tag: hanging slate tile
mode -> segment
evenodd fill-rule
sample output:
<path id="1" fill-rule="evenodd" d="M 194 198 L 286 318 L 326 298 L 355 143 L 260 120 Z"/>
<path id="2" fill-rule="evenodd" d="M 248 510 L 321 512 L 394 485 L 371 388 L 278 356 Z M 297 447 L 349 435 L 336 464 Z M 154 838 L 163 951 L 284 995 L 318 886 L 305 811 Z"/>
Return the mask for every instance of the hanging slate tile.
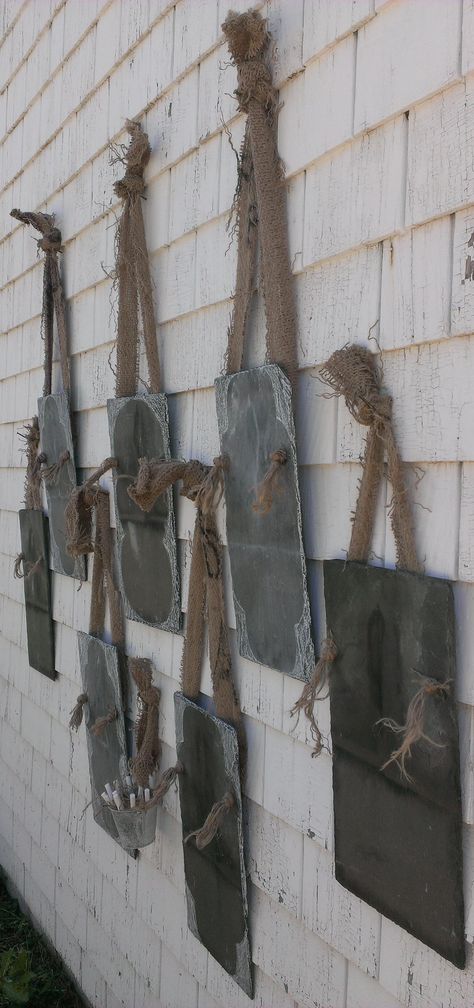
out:
<path id="1" fill-rule="evenodd" d="M 28 649 L 28 657 L 30 666 L 52 679 L 56 679 L 54 648 L 54 629 L 52 617 L 51 591 L 49 562 L 48 521 L 42 511 L 28 508 L 19 511 L 20 523 L 21 547 L 23 555 L 24 590 Z"/>
<path id="2" fill-rule="evenodd" d="M 115 779 L 124 778 L 128 771 L 127 748 L 122 696 L 121 655 L 116 647 L 86 633 L 78 632 L 78 642 L 81 672 L 84 692 L 89 699 L 85 709 L 85 718 L 94 820 L 115 840 L 121 843 L 122 837 L 116 828 L 112 813 L 100 798 L 106 782 L 112 785 Z M 90 730 L 96 721 L 115 709 L 118 715 L 98 736 Z M 135 853 L 126 847 L 127 853 Z"/>
<path id="3" fill-rule="evenodd" d="M 294 426 L 291 402 L 291 387 L 281 369 L 275 365 L 266 366 L 218 378 L 215 383 L 221 450 L 229 462 L 225 475 L 225 491 L 227 531 L 240 655 L 301 679 L 307 679 L 315 663 L 303 543 Z M 271 510 L 265 515 L 254 510 L 256 490 L 268 469 L 270 455 L 279 450 L 286 452 L 287 461 L 281 468 Z"/>
<path id="4" fill-rule="evenodd" d="M 69 458 L 51 478 L 44 478 L 49 515 L 52 562 L 53 570 L 66 575 L 84 580 L 86 575 L 85 566 L 85 557 L 70 557 L 66 550 L 65 527 L 65 508 L 72 492 L 76 486 L 76 473 L 74 461 L 74 453 L 68 397 L 65 393 L 47 395 L 38 400 L 39 421 L 41 436 L 41 449 L 46 457 L 46 465 L 51 466 L 57 463 L 65 453 L 69 452 Z"/>
<path id="5" fill-rule="evenodd" d="M 400 736 L 376 722 L 385 717 L 404 725 L 409 703 L 420 687 L 420 675 L 441 682 L 455 679 L 454 605 L 451 585 L 445 580 L 340 561 L 327 561 L 324 565 L 327 622 L 338 650 L 330 678 L 331 729 L 333 745 L 336 877 L 340 883 L 462 969 L 465 964 L 462 871 L 462 821 L 458 737 L 454 690 L 428 697 L 425 708 L 424 731 L 433 742 L 417 742 L 406 765 L 410 780 L 403 779 L 396 763 L 380 770 L 400 741 Z"/>
<path id="6" fill-rule="evenodd" d="M 183 844 L 189 928 L 247 995 L 252 998 L 251 960 L 248 927 L 247 889 L 243 847 L 242 808 L 239 769 L 238 743 L 235 729 L 180 693 L 175 693 L 175 710 L 177 755 L 185 770 L 179 776 L 179 785 L 183 838 L 202 826 L 214 803 L 221 800 L 228 790 L 235 796 L 236 804 L 227 814 L 218 833 L 208 846 L 200 851 L 192 840 Z"/>
<path id="7" fill-rule="evenodd" d="M 138 473 L 139 458 L 170 459 L 167 399 L 163 393 L 141 397 L 137 396 L 108 400 L 108 409 L 111 451 L 118 462 L 118 468 L 114 471 L 115 499 L 120 576 L 127 617 L 174 632 L 179 631 L 181 614 L 173 500 L 171 488 L 158 499 L 149 513 L 143 511 L 128 497 L 127 488 Z"/>

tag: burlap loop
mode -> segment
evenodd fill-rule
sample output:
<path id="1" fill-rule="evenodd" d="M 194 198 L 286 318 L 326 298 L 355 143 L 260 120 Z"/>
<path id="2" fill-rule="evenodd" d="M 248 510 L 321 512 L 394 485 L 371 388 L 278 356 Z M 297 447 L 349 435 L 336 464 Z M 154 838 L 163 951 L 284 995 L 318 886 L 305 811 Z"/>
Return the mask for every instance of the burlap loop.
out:
<path id="1" fill-rule="evenodd" d="M 193 700 L 199 698 L 204 652 L 204 632 L 206 611 L 208 620 L 209 652 L 214 699 L 217 715 L 235 726 L 238 734 L 241 766 L 245 765 L 246 744 L 241 722 L 240 708 L 232 677 L 231 659 L 225 615 L 222 569 L 222 550 L 217 529 L 215 509 L 222 493 L 223 472 L 228 460 L 218 457 L 211 468 L 195 460 L 188 462 L 157 460 L 140 460 L 138 477 L 129 488 L 130 497 L 144 510 L 149 510 L 159 496 L 178 480 L 182 481 L 181 495 L 188 497 L 196 506 L 189 589 L 187 627 L 182 663 L 182 688 L 184 695 Z"/>
<path id="2" fill-rule="evenodd" d="M 91 598 L 90 620 L 89 629 L 92 636 L 100 637 L 103 633 L 105 618 L 106 598 L 109 606 L 112 642 L 117 645 L 123 645 L 124 639 L 124 625 L 120 595 L 114 581 L 112 535 L 110 524 L 110 517 L 109 494 L 99 486 L 94 492 L 95 508 L 95 532 Z"/>
<path id="3" fill-rule="evenodd" d="M 26 509 L 41 510 L 41 472 L 38 453 L 40 436 L 38 417 L 32 417 L 31 423 L 24 426 L 24 431 L 19 431 L 18 436 L 24 441 L 25 445 L 23 451 L 26 456 L 25 495 L 24 501 Z"/>
<path id="4" fill-rule="evenodd" d="M 138 714 L 135 728 L 137 751 L 135 756 L 130 759 L 130 769 L 136 782 L 143 787 L 148 786 L 149 778 L 153 773 L 158 765 L 161 751 L 161 747 L 158 735 L 159 707 L 160 703 L 160 690 L 152 684 L 152 669 L 151 664 L 147 659 L 129 658 L 129 664 L 133 678 L 138 688 Z"/>
<path id="5" fill-rule="evenodd" d="M 328 695 L 320 696 L 327 685 L 331 667 L 337 656 L 337 648 L 331 634 L 323 642 L 320 656 L 314 668 L 311 678 L 305 685 L 299 698 L 291 709 L 290 716 L 297 715 L 296 726 L 298 723 L 300 714 L 302 711 L 310 723 L 311 736 L 315 744 L 311 756 L 315 757 L 320 754 L 324 746 L 323 737 L 315 718 L 314 710 L 316 701 L 326 699 Z"/>
<path id="6" fill-rule="evenodd" d="M 117 460 L 113 458 L 107 458 L 97 470 L 85 481 L 83 485 L 74 489 L 70 496 L 65 509 L 65 530 L 66 550 L 70 556 L 77 557 L 89 554 L 94 550 L 92 519 L 94 508 L 97 503 L 97 495 L 100 488 L 98 481 L 108 470 L 117 466 Z"/>
<path id="7" fill-rule="evenodd" d="M 95 737 L 100 737 L 108 726 L 116 720 L 118 716 L 118 711 L 114 706 L 107 714 L 98 717 L 91 727 L 90 730 Z"/>
<path id="8" fill-rule="evenodd" d="M 405 725 L 400 725 L 391 718 L 382 718 L 376 723 L 387 728 L 394 733 L 403 736 L 400 746 L 392 752 L 389 758 L 380 769 L 384 770 L 393 763 L 398 766 L 401 777 L 408 782 L 413 782 L 407 770 L 406 761 L 412 756 L 412 747 L 423 741 L 437 748 L 443 748 L 442 744 L 436 742 L 424 732 L 426 702 L 431 697 L 445 698 L 450 693 L 451 680 L 439 681 L 429 677 L 420 676 L 422 681 L 420 687 L 411 699 L 408 707 Z"/>
<path id="9" fill-rule="evenodd" d="M 43 274 L 43 296 L 41 326 L 45 345 L 44 352 L 44 375 L 43 396 L 51 394 L 52 384 L 53 343 L 54 317 L 56 317 L 61 369 L 64 392 L 69 396 L 70 392 L 70 375 L 67 345 L 65 299 L 60 276 L 57 254 L 62 251 L 62 239 L 60 230 L 54 224 L 54 215 L 12 209 L 9 215 L 25 224 L 32 225 L 42 236 L 37 242 L 38 249 L 45 252 Z"/>
<path id="10" fill-rule="evenodd" d="M 252 506 L 253 510 L 258 514 L 265 515 L 269 513 L 272 507 L 275 493 L 279 491 L 279 484 L 282 466 L 286 464 L 287 460 L 287 454 L 285 450 L 280 449 L 271 453 L 269 457 L 270 465 L 261 482 L 256 489 L 256 498 Z"/>
<path id="11" fill-rule="evenodd" d="M 147 251 L 141 199 L 145 189 L 144 170 L 149 160 L 151 151 L 147 135 L 138 123 L 126 120 L 126 129 L 130 136 L 130 143 L 124 153 L 117 153 L 115 158 L 126 165 L 125 176 L 114 184 L 114 192 L 123 202 L 123 208 L 116 235 L 116 280 L 118 287 L 117 365 L 116 376 L 116 393 L 118 397 L 135 395 L 138 389 L 139 345 L 138 319 L 140 309 L 143 327 L 143 333 L 148 366 L 150 390 L 155 393 L 160 392 L 160 369 L 157 342 L 150 268 Z"/>
<path id="12" fill-rule="evenodd" d="M 69 728 L 77 732 L 83 721 L 83 711 L 84 707 L 88 702 L 88 695 L 85 693 L 81 693 L 78 697 L 76 703 L 70 713 Z"/>
<path id="13" fill-rule="evenodd" d="M 183 841 L 187 844 L 191 839 L 195 840 L 196 847 L 201 850 L 208 846 L 216 836 L 223 823 L 226 816 L 235 805 L 235 796 L 230 792 L 226 792 L 222 799 L 214 804 L 202 827 L 189 833 Z"/>
<path id="14" fill-rule="evenodd" d="M 414 572 L 421 572 L 422 568 L 417 556 L 414 536 L 413 521 L 403 467 L 397 447 L 392 420 L 392 399 L 382 392 L 380 375 L 376 360 L 367 348 L 351 344 L 333 353 L 322 369 L 322 377 L 334 390 L 337 395 L 343 395 L 348 409 L 357 421 L 369 427 L 358 499 L 355 511 L 348 560 L 367 562 L 373 533 L 379 486 L 383 475 L 384 450 L 387 454 L 388 474 L 393 492 L 390 515 L 397 551 L 397 564 L 400 568 Z"/>
<path id="15" fill-rule="evenodd" d="M 278 102 L 267 60 L 267 51 L 270 40 L 266 22 L 256 10 L 240 14 L 230 11 L 222 26 L 237 73 L 238 85 L 236 92 L 239 107 L 247 113 L 247 128 L 242 151 L 236 197 L 238 236 L 239 243 L 236 285 L 232 319 L 229 327 L 226 365 L 228 374 L 238 370 L 242 365 L 244 334 L 251 294 L 256 245 L 254 231 L 258 230 L 261 250 L 264 297 L 267 327 L 266 339 L 269 360 L 281 366 L 288 376 L 295 391 L 298 365 L 297 356 L 296 312 L 290 263 L 284 187 L 276 143 L 275 118 Z"/>

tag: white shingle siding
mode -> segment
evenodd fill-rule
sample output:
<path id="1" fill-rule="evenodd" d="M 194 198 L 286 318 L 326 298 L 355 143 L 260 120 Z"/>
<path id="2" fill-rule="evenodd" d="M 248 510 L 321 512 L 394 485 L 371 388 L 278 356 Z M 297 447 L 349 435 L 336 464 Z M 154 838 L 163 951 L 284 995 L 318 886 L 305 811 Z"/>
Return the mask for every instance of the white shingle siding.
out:
<path id="1" fill-rule="evenodd" d="M 235 183 L 235 159 L 221 124 L 224 116 L 239 147 L 244 125 L 231 94 L 236 82 L 219 27 L 228 9 L 225 0 L 4 0 L 0 14 L 0 614 L 0 860 L 39 924 L 56 946 L 92 1004 L 106 1008 L 242 1008 L 248 1000 L 187 930 L 177 799 L 174 790 L 165 799 L 155 845 L 134 861 L 108 840 L 84 809 L 90 797 L 84 733 L 70 742 L 68 717 L 80 684 L 75 630 L 88 628 L 90 581 L 78 592 L 70 578 L 52 575 L 58 680 L 53 684 L 28 667 L 22 584 L 12 577 L 24 476 L 16 432 L 35 410 L 42 386 L 42 347 L 39 330 L 42 270 L 31 233 L 8 216 L 12 206 L 55 212 L 62 231 L 78 465 L 86 473 L 110 451 L 105 402 L 115 388 L 108 360 L 115 336 L 110 307 L 115 213 L 113 183 L 121 168 L 109 166 L 108 142 L 122 142 L 124 117 L 140 118 L 152 144 L 145 218 L 155 288 L 164 387 L 169 396 L 173 453 L 210 461 L 219 449 L 212 382 L 222 367 L 234 279 L 235 251 L 225 229 Z M 362 435 L 342 403 L 322 398 L 317 368 L 332 351 L 349 340 L 379 339 L 403 457 L 426 471 L 415 491 L 417 538 L 427 571 L 456 581 L 459 710 L 463 783 L 467 935 L 473 939 L 474 825 L 474 281 L 464 280 L 474 222 L 474 2 L 465 0 L 271 0 L 257 5 L 268 15 L 275 42 L 275 76 L 280 88 L 279 148 L 287 171 L 291 252 L 299 317 L 297 429 L 306 549 L 316 635 L 323 636 L 322 559 L 345 554 L 357 484 Z M 234 613 L 228 604 L 235 668 L 249 744 L 248 801 L 248 862 L 257 1008 L 472 1008 L 473 964 L 463 974 L 334 882 L 331 761 L 327 753 L 313 761 L 307 726 L 288 717 L 299 688 L 289 677 L 237 658 Z M 127 622 L 128 652 L 153 658 L 162 695 L 160 724 L 164 768 L 175 762 L 173 697 L 179 678 L 182 638 Z M 194 508 L 178 497 L 177 525 L 185 611 Z M 246 362 L 261 363 L 265 354 L 263 309 L 255 303 Z M 386 511 L 379 509 L 373 549 L 392 566 L 395 554 Z M 320 704 L 321 725 L 329 731 L 329 704 Z M 203 689 L 212 689 L 206 663 Z"/>

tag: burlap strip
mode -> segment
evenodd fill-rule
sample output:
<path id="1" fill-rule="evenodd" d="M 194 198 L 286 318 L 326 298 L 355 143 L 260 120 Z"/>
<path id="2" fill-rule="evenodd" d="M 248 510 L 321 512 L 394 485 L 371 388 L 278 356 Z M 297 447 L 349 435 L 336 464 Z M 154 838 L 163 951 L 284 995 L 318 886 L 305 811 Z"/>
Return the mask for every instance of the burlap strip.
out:
<path id="1" fill-rule="evenodd" d="M 152 684 L 152 669 L 151 664 L 148 660 L 140 658 L 129 658 L 129 666 L 134 680 L 138 689 L 138 714 L 136 724 L 136 739 L 137 751 L 135 756 L 129 762 L 130 769 L 136 782 L 143 787 L 148 787 L 149 779 L 158 766 L 161 750 L 161 746 L 158 735 L 158 731 L 160 696 L 160 690 Z"/>
<path id="2" fill-rule="evenodd" d="M 283 368 L 295 389 L 297 372 L 297 328 L 292 275 L 290 266 L 284 183 L 276 143 L 276 113 L 278 105 L 277 93 L 272 83 L 267 54 L 270 41 L 266 20 L 256 11 L 251 10 L 240 15 L 231 10 L 222 26 L 233 62 L 237 68 L 238 86 L 235 93 L 241 110 L 247 113 L 247 130 L 242 151 L 236 200 L 239 244 L 236 289 L 233 315 L 228 334 L 227 368 L 229 374 L 241 367 L 244 330 L 248 313 L 255 257 L 255 232 L 258 218 L 258 232 L 261 250 L 264 298 L 267 324 L 267 348 L 269 359 Z"/>
<path id="3" fill-rule="evenodd" d="M 150 392 L 160 392 L 160 370 L 150 268 L 147 251 L 142 208 L 142 197 L 145 189 L 144 170 L 149 160 L 151 151 L 147 135 L 138 123 L 127 119 L 126 127 L 131 139 L 127 150 L 123 155 L 117 154 L 116 160 L 122 161 L 126 166 L 125 176 L 114 184 L 114 192 L 123 200 L 123 208 L 116 235 L 116 273 L 118 288 L 118 320 L 117 345 L 116 396 L 131 396 L 137 393 L 139 354 L 138 320 L 140 308 L 149 374 Z"/>

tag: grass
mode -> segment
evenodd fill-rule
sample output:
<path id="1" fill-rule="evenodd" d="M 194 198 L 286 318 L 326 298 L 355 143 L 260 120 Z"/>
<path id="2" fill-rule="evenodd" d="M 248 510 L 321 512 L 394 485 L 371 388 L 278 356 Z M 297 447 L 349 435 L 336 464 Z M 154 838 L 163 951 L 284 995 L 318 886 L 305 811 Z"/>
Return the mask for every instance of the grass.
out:
<path id="1" fill-rule="evenodd" d="M 31 1008 L 84 1008 L 84 1004 L 67 975 L 60 959 L 46 944 L 44 940 L 21 911 L 17 901 L 9 895 L 5 883 L 5 879 L 0 868 L 0 961 L 3 953 L 12 953 L 11 960 L 26 968 L 30 975 L 29 982 L 25 971 L 25 988 L 30 992 L 27 1000 L 16 1001 L 0 991 L 0 1008 L 11 1008 L 11 1004 L 26 1004 Z M 8 958 L 3 954 L 3 963 Z"/>

